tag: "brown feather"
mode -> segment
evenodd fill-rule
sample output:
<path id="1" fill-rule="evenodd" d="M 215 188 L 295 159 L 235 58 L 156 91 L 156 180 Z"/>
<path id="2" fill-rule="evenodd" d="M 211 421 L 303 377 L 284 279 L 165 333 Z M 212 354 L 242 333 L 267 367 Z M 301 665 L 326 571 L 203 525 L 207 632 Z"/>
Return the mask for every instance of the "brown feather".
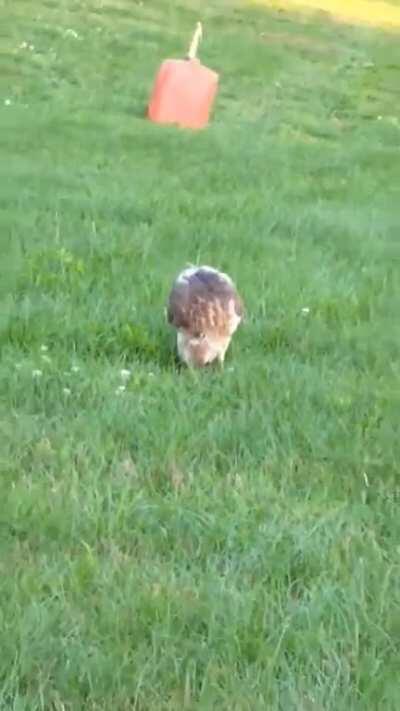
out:
<path id="1" fill-rule="evenodd" d="M 179 329 L 186 329 L 193 335 L 200 333 L 212 331 L 222 335 L 229 332 L 229 304 L 233 299 L 236 316 L 243 317 L 243 305 L 234 285 L 220 276 L 218 272 L 209 272 L 205 269 L 200 268 L 191 275 L 186 282 L 181 282 L 178 278 L 174 284 L 169 298 L 168 311 L 168 319 L 169 323 Z"/>

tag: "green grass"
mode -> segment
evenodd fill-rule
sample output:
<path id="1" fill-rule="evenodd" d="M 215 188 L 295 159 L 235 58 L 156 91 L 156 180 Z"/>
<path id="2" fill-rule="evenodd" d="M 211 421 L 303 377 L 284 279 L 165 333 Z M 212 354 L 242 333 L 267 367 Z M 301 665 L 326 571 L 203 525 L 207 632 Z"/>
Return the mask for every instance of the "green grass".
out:
<path id="1" fill-rule="evenodd" d="M 330 23 L 322 16 L 307 18 L 214 0 L 205 4 L 202 60 L 222 74 L 212 125 L 200 134 L 152 125 L 143 118 L 154 75 L 163 57 L 183 55 L 198 15 L 198 3 L 191 1 L 2 0 L 0 34 L 0 141 L 1 337 L 0 390 L 0 709 L 8 711 L 155 711 L 189 709 L 228 711 L 373 711 L 399 708 L 400 637 L 399 394 L 400 44 L 396 35 Z M 175 365 L 174 337 L 164 322 L 164 303 L 176 272 L 189 261 L 215 264 L 232 274 L 247 304 L 247 320 L 233 341 L 224 372 L 191 373 Z M 119 392 L 122 368 L 132 370 L 125 392 Z"/>

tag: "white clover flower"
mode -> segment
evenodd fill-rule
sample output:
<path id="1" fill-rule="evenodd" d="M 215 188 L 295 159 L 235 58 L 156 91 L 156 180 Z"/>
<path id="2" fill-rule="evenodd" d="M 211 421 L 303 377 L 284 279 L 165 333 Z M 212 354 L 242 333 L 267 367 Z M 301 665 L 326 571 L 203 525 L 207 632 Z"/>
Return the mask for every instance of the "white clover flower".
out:
<path id="1" fill-rule="evenodd" d="M 71 395 L 71 391 L 70 388 L 64 387 L 63 389 L 63 393 L 66 397 L 67 396 Z"/>
<path id="2" fill-rule="evenodd" d="M 76 39 L 79 37 L 78 33 L 74 30 L 70 28 L 65 31 L 65 35 L 66 37 L 68 36 L 72 37 Z"/>
<path id="3" fill-rule="evenodd" d="M 310 312 L 310 308 L 308 307 L 304 307 L 301 309 L 301 313 L 304 315 L 308 315 Z"/>
<path id="4" fill-rule="evenodd" d="M 33 371 L 32 369 L 32 377 L 36 379 L 38 379 L 42 377 L 42 371 L 38 369 L 34 369 Z"/>
<path id="5" fill-rule="evenodd" d="M 4 104 L 6 106 L 10 106 L 12 102 L 11 101 L 10 99 L 5 99 Z"/>
<path id="6" fill-rule="evenodd" d="M 120 376 L 122 380 L 126 381 L 130 378 L 131 374 L 131 371 L 128 369 L 121 369 L 120 372 Z"/>
<path id="7" fill-rule="evenodd" d="M 71 368 L 71 372 L 76 373 L 78 373 L 80 369 L 79 366 L 75 365 L 74 364 Z"/>
<path id="8" fill-rule="evenodd" d="M 48 346 L 44 344 L 42 344 L 40 348 L 41 351 L 43 352 L 47 352 L 48 350 Z"/>
<path id="9" fill-rule="evenodd" d="M 125 392 L 126 388 L 126 386 L 125 385 L 121 385 L 116 389 L 115 393 L 116 395 L 120 395 Z"/>

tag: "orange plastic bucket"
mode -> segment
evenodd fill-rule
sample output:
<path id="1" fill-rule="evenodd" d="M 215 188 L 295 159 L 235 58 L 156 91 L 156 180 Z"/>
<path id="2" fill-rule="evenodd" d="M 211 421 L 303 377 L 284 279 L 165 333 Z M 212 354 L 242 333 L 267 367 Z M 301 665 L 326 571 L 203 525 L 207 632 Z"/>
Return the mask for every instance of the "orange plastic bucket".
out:
<path id="1" fill-rule="evenodd" d="M 157 74 L 148 107 L 148 118 L 154 122 L 168 124 L 175 124 L 182 127 L 197 129 L 202 128 L 208 124 L 210 114 L 217 91 L 219 78 L 217 73 L 201 64 L 196 57 L 199 42 L 202 35 L 202 28 L 199 22 L 191 43 L 187 60 L 168 59 L 163 62 Z"/>

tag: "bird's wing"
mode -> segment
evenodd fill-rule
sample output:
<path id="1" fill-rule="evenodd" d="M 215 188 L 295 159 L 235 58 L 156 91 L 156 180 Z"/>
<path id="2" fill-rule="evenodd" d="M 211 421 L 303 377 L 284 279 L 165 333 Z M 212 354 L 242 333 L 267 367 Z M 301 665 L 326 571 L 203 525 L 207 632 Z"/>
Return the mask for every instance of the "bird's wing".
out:
<path id="1" fill-rule="evenodd" d="M 203 289 L 208 295 L 211 301 L 213 299 L 219 303 L 222 308 L 228 313 L 234 313 L 240 322 L 244 315 L 244 307 L 243 302 L 237 290 L 235 285 L 231 279 L 227 274 L 207 268 L 202 268 L 196 273 L 196 277 L 202 284 Z"/>
<path id="2" fill-rule="evenodd" d="M 229 320 L 232 315 L 232 308 L 239 322 L 243 315 L 243 304 L 231 279 L 226 275 L 213 269 L 204 267 L 196 269 L 188 269 L 181 273 L 176 280 L 171 291 L 167 310 L 169 323 L 179 329 L 184 329 L 194 334 L 206 332 L 211 330 L 224 331 L 230 331 Z"/>
<path id="3" fill-rule="evenodd" d="M 188 285 L 185 283 L 180 283 L 177 279 L 173 286 L 169 297 L 167 309 L 167 318 L 169 323 L 177 329 L 188 329 L 190 324 L 188 311 L 189 295 Z"/>

